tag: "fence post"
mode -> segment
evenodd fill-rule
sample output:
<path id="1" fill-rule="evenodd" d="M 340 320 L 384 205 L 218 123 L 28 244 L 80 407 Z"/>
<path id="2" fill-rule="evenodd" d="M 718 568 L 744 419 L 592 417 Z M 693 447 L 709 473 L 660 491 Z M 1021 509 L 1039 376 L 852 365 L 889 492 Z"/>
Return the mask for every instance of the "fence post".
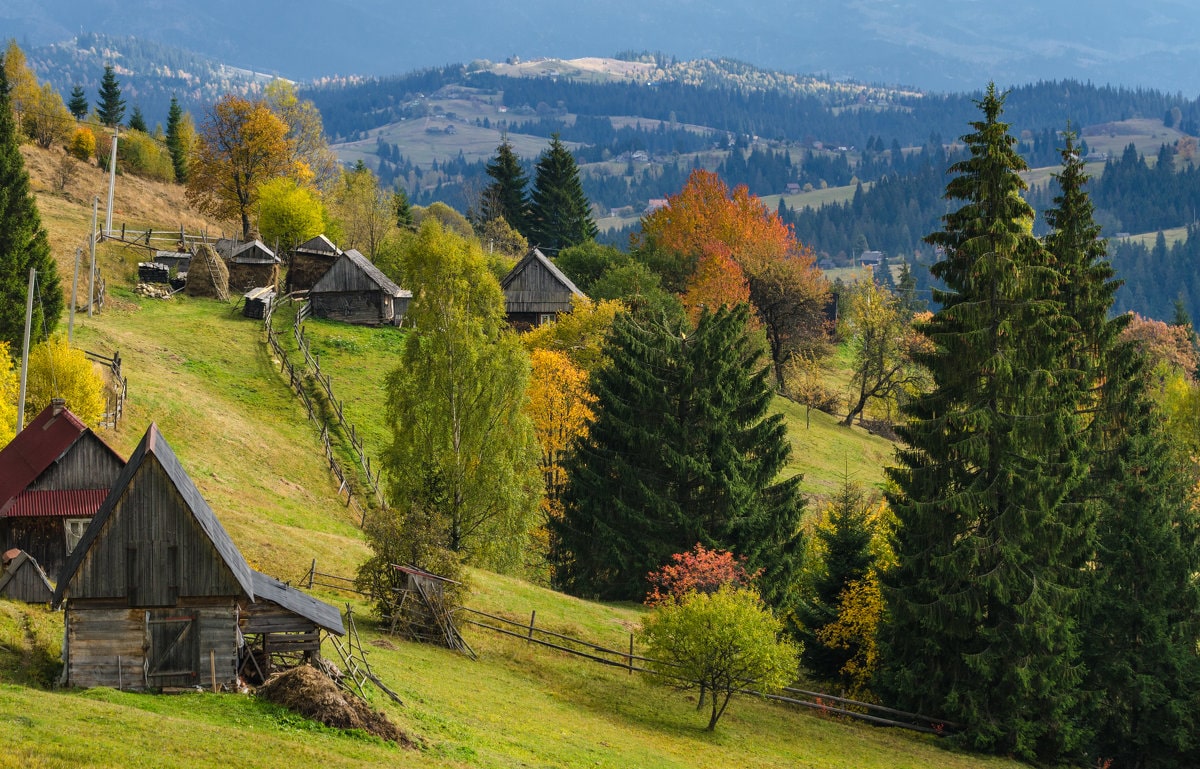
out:
<path id="1" fill-rule="evenodd" d="M 630 632 L 629 645 L 629 654 L 628 658 L 629 666 L 629 674 L 632 675 L 634 667 L 634 634 Z"/>
<path id="2" fill-rule="evenodd" d="M 531 615 L 528 634 L 528 638 L 532 640 L 532 635 L 534 630 L 536 615 L 536 610 L 531 611 Z"/>
<path id="3" fill-rule="evenodd" d="M 314 558 L 311 565 L 310 570 L 308 582 L 308 589 L 312 590 L 315 575 L 316 559 Z"/>

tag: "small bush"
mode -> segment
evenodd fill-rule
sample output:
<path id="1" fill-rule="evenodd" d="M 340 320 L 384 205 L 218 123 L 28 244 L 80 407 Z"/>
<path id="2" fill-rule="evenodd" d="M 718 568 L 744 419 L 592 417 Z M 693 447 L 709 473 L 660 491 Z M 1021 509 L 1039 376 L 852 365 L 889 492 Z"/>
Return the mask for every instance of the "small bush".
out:
<path id="1" fill-rule="evenodd" d="M 74 131 L 67 147 L 69 154 L 76 159 L 87 162 L 96 154 L 96 138 L 92 131 L 85 127 L 77 127 Z"/>

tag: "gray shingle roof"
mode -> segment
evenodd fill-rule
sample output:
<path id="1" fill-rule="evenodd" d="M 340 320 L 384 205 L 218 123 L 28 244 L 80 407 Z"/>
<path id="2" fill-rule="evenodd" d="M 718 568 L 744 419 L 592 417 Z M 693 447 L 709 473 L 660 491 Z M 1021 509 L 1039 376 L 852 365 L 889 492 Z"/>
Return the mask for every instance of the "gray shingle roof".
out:
<path id="1" fill-rule="evenodd" d="M 252 571 L 255 593 L 255 601 L 268 601 L 278 605 L 313 622 L 327 631 L 340 635 L 345 633 L 339 610 L 329 604 L 312 597 L 297 589 L 259 572 Z"/>
<path id="2" fill-rule="evenodd" d="M 412 294 L 409 290 L 402 289 L 389 278 L 365 256 L 355 249 L 350 249 L 344 252 L 342 256 L 347 257 L 386 293 L 395 297 L 406 296 L 411 298 Z"/>
<path id="3" fill-rule="evenodd" d="M 538 248 L 533 248 L 501 281 L 501 289 L 506 288 L 526 269 L 534 262 L 540 262 L 554 277 L 560 283 L 573 294 L 582 297 L 586 295 L 547 257 Z"/>

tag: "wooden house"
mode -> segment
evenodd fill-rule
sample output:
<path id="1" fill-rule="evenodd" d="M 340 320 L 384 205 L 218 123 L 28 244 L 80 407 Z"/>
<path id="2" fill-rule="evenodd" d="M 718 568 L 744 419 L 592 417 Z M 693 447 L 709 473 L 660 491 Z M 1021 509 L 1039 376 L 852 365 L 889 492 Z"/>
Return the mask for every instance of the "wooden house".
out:
<path id="1" fill-rule="evenodd" d="M 49 604 L 53 597 L 53 589 L 47 576 L 35 559 L 23 551 L 14 548 L 3 554 L 3 571 L 0 575 L 0 598 L 38 604 Z"/>
<path id="2" fill-rule="evenodd" d="M 337 610 L 314 601 L 282 583 L 264 588 L 265 578 L 251 570 L 155 425 L 151 425 L 65 566 L 54 595 L 54 606 L 65 606 L 64 684 L 82 687 L 105 686 L 132 689 L 157 689 L 200 686 L 234 687 L 246 656 L 245 629 L 258 620 L 257 634 L 292 636 L 298 627 L 308 643 L 322 631 L 343 633 Z"/>
<path id="3" fill-rule="evenodd" d="M 126 461 L 65 407 L 63 400 L 56 399 L 0 451 L 0 550 L 19 549 L 33 557 L 52 581 L 56 580 L 68 557 L 124 467 Z"/>
<path id="4" fill-rule="evenodd" d="M 313 316 L 362 325 L 400 325 L 412 296 L 411 292 L 400 288 L 357 250 L 351 249 L 342 254 L 332 266 L 308 291 Z"/>
<path id="5" fill-rule="evenodd" d="M 519 329 L 526 329 L 554 321 L 560 313 L 571 312 L 573 298 L 587 298 L 540 250 L 534 248 L 502 279 L 501 285 L 505 298 L 506 315 L 510 324 Z"/>
<path id="6" fill-rule="evenodd" d="M 253 288 L 266 286 L 273 287 L 277 285 L 281 259 L 260 240 L 241 242 L 230 239 L 219 239 L 214 246 L 224 261 L 229 273 L 229 286 L 231 290 L 241 292 L 247 291 Z"/>
<path id="7" fill-rule="evenodd" d="M 287 292 L 307 291 L 334 265 L 343 252 L 323 234 L 311 239 L 293 249 L 289 255 L 287 277 Z"/>

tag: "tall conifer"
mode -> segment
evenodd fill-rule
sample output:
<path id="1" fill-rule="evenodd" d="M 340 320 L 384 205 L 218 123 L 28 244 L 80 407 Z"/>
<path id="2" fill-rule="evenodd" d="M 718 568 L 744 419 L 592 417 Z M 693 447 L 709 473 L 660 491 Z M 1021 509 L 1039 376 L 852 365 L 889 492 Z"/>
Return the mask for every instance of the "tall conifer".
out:
<path id="1" fill-rule="evenodd" d="M 81 85 L 76 84 L 73 88 L 67 106 L 69 110 L 76 120 L 81 120 L 87 116 L 89 107 L 84 89 Z"/>
<path id="2" fill-rule="evenodd" d="M 765 569 L 759 580 L 765 598 L 776 606 L 782 605 L 800 556 L 799 516 L 803 510 L 796 477 L 783 481 L 776 479 L 790 452 L 781 416 L 766 414 L 772 398 L 760 347 L 746 331 L 747 306 L 703 314 L 694 332 L 622 313 L 614 323 L 610 363 L 594 377 L 596 421 L 565 462 L 567 481 L 562 518 L 550 520 L 557 583 L 576 594 L 631 600 L 641 599 L 648 588 L 646 574 L 669 562 L 670 556 L 700 544 L 746 557 L 748 570 Z"/>
<path id="3" fill-rule="evenodd" d="M 527 237 L 531 244 L 550 254 L 556 254 L 561 250 L 596 238 L 598 230 L 591 216 L 590 205 L 583 191 L 578 169 L 573 156 L 560 140 L 558 134 L 554 134 L 549 147 L 540 157 L 536 167 L 534 186 L 530 198 L 529 230 Z"/>
<path id="4" fill-rule="evenodd" d="M 506 137 L 497 149 L 496 156 L 491 159 L 485 168 L 487 175 L 494 180 L 484 191 L 481 205 L 483 221 L 489 221 L 496 218 L 502 218 L 514 229 L 528 239 L 529 235 L 529 203 L 527 190 L 528 180 L 518 158 Z"/>
<path id="5" fill-rule="evenodd" d="M 1080 673 L 1075 612 L 1081 549 L 1074 513 L 1064 521 L 1061 506 L 1081 480 L 1077 377 L 1066 367 L 1063 352 L 1069 327 L 1055 298 L 1061 275 L 1050 266 L 1047 252 L 1031 234 L 1033 211 L 1019 194 L 1027 187 L 1018 174 L 1026 168 L 1001 117 L 1004 99 L 991 84 L 979 105 L 984 116 L 964 138 L 970 157 L 953 165 L 945 197 L 962 203 L 927 240 L 945 255 L 931 270 L 947 287 L 934 295 L 943 308 L 922 328 L 934 343 L 933 351 L 920 356 L 934 378 L 931 392 L 906 406 L 897 467 L 888 471 L 896 487 L 889 495 L 898 523 L 893 545 L 898 565 L 883 576 L 889 620 L 880 637 L 884 662 L 881 689 L 902 708 L 941 715 L 966 726 L 965 740 L 975 748 L 1051 760 L 1075 750 L 1081 738 L 1075 721 Z"/>
<path id="6" fill-rule="evenodd" d="M 178 103 L 177 98 L 173 95 L 171 99 L 168 114 L 165 141 L 171 159 L 176 181 L 182 184 L 187 182 L 187 151 L 181 131 L 183 116 L 183 111 Z"/>
<path id="7" fill-rule="evenodd" d="M 37 296 L 35 300 L 31 339 L 35 342 L 45 339 L 58 323 L 63 307 L 63 297 L 56 265 L 51 253 L 47 232 L 42 226 L 19 145 L 19 138 L 10 104 L 8 80 L 0 66 L 0 298 L 0 341 L 9 342 L 9 349 L 16 355 L 22 347 L 29 270 L 32 266 L 37 272 Z"/>
<path id="8" fill-rule="evenodd" d="M 1196 519 L 1189 497 L 1196 473 L 1164 432 L 1146 388 L 1145 361 L 1133 344 L 1119 340 L 1129 316 L 1108 317 L 1118 286 L 1085 189 L 1088 178 L 1072 133 L 1067 131 L 1062 170 L 1056 177 L 1061 191 L 1046 218 L 1053 229 L 1045 242 L 1065 276 L 1060 297 L 1076 325 L 1071 352 L 1090 396 L 1082 404 L 1091 418 L 1088 428 L 1090 478 L 1075 496 L 1097 531 L 1080 625 L 1085 632 L 1082 658 L 1089 673 L 1083 684 L 1085 722 L 1090 731 L 1089 761 L 1113 760 L 1113 767 L 1170 767 L 1188 765 L 1187 752 L 1196 750 L 1194 693 L 1199 689 L 1200 594 L 1193 576 L 1200 572 Z"/>
<path id="9" fill-rule="evenodd" d="M 112 65 L 105 65 L 105 70 L 98 92 L 99 99 L 96 106 L 97 116 L 105 126 L 117 126 L 124 117 L 125 107 L 125 102 L 121 97 L 121 90 Z"/>

